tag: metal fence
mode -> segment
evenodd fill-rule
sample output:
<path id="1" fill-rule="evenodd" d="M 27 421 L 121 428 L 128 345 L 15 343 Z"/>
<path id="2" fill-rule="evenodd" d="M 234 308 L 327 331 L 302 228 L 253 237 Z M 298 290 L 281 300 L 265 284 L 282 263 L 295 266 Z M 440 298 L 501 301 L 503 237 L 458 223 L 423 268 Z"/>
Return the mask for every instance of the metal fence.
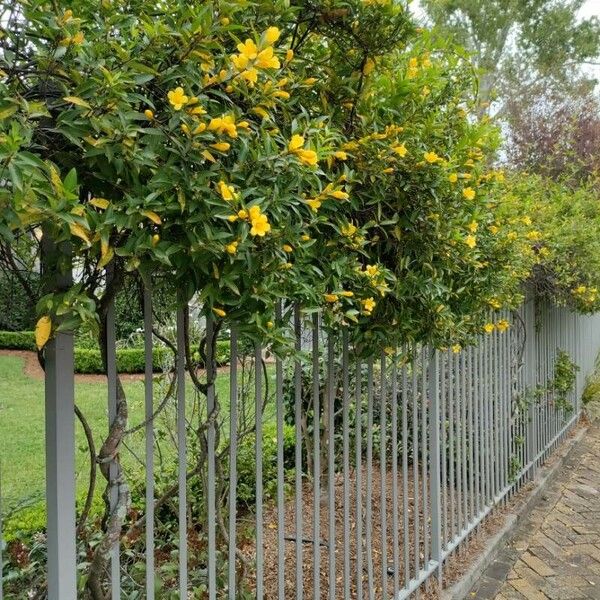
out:
<path id="1" fill-rule="evenodd" d="M 124 441 L 110 461 L 110 501 L 115 508 L 136 484 L 139 504 L 125 516 L 124 538 L 112 546 L 110 564 L 102 578 L 108 598 L 324 598 L 365 599 L 408 598 L 430 581 L 441 580 L 444 562 L 465 543 L 488 514 L 528 480 L 577 423 L 586 375 L 591 374 L 600 345 L 600 317 L 578 316 L 565 310 L 529 301 L 518 312 L 493 315 L 493 321 L 507 321 L 508 329 L 483 335 L 473 347 L 433 351 L 427 347 L 386 348 L 380 357 L 359 358 L 345 331 L 325 332 L 318 314 L 305 315 L 295 307 L 280 307 L 279 320 L 290 323 L 298 353 L 282 359 L 230 330 L 230 366 L 217 368 L 211 353 L 214 323 L 206 322 L 207 370 L 187 374 L 185 313 L 178 311 L 172 346 L 177 351 L 165 385 L 153 378 L 152 349 L 165 340 L 145 335 L 144 420 L 122 425 L 123 431 L 143 442 Z M 73 357 L 73 337 L 60 333 L 46 349 L 47 596 L 52 600 L 68 600 L 84 596 L 77 578 L 76 516 Z M 119 419 L 123 391 L 117 374 L 113 311 L 108 311 L 107 419 Z M 152 332 L 152 298 L 145 292 L 145 331 Z M 580 367 L 572 387 L 560 387 L 570 376 L 568 356 Z M 128 467 L 122 457 L 130 451 L 136 458 Z M 166 577 L 161 569 L 174 561 L 176 566 Z M 138 551 L 146 568 L 131 558 Z M 163 444 L 169 438 L 171 455 Z"/>

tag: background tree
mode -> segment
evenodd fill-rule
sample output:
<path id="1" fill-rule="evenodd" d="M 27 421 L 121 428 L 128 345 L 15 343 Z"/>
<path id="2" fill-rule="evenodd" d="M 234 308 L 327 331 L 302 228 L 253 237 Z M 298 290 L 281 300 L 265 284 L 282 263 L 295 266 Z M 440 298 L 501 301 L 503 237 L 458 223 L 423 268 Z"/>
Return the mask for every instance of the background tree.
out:
<path id="1" fill-rule="evenodd" d="M 586 0 L 464 0 L 422 0 L 422 4 L 429 18 L 445 35 L 450 34 L 469 51 L 473 53 L 474 64 L 481 70 L 480 81 L 480 98 L 484 104 L 497 99 L 501 101 L 512 96 L 514 86 L 532 85 L 541 79 L 553 82 L 564 88 L 580 75 L 582 65 L 586 63 L 596 64 L 600 48 L 600 23 L 598 18 L 578 19 L 578 13 Z"/>
<path id="2" fill-rule="evenodd" d="M 583 182 L 600 173 L 600 101 L 587 82 L 583 81 L 571 89 L 571 94 L 564 94 L 542 82 L 532 88 L 530 95 L 510 98 L 506 105 L 506 117 L 509 125 L 506 145 L 507 161 L 511 167 L 544 175 L 556 180 L 566 178 L 576 185 Z"/>

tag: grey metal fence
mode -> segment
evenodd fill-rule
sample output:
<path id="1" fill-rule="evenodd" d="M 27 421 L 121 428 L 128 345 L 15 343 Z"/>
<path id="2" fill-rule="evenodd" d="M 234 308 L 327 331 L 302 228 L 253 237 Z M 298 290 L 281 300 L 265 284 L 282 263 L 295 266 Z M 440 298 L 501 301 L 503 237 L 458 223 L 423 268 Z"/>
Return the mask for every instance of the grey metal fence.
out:
<path id="1" fill-rule="evenodd" d="M 600 344 L 600 317 L 577 316 L 567 310 L 529 301 L 516 313 L 501 312 L 490 319 L 501 325 L 470 347 L 436 351 L 420 346 L 386 349 L 380 357 L 360 358 L 344 331 L 326 332 L 318 314 L 305 315 L 296 307 L 282 305 L 277 317 L 290 324 L 298 353 L 279 358 L 232 330 L 227 336 L 230 342 L 229 367 L 216 368 L 210 341 L 217 334 L 212 320 L 206 323 L 207 370 L 188 372 L 184 310 L 178 311 L 172 345 L 176 351 L 165 394 L 162 383 L 153 379 L 152 350 L 162 339 L 145 335 L 144 420 L 138 424 L 122 422 L 122 431 L 144 440 L 133 449 L 127 438 L 104 465 L 109 470 L 111 506 L 125 506 L 132 483 L 144 487 L 143 504 L 125 517 L 124 539 L 111 538 L 110 564 L 101 583 L 110 598 L 184 597 L 189 598 L 324 598 L 365 599 L 408 598 L 430 581 L 441 580 L 444 562 L 464 544 L 488 514 L 528 480 L 577 423 L 585 377 L 592 372 Z M 47 589 L 49 600 L 69 600 L 78 597 L 76 542 L 73 337 L 59 333 L 46 349 Z M 109 311 L 107 393 L 109 421 L 123 419 L 122 390 L 116 367 L 113 311 Z M 176 558 L 177 569 L 156 583 L 166 555 Z M 145 332 L 152 332 L 152 297 L 145 291 Z M 142 575 L 131 559 L 134 544 L 144 554 Z M 173 450 L 167 459 L 161 440 L 168 436 Z M 129 451 L 136 457 L 132 467 L 120 458 Z M 572 385 L 569 358 L 579 366 Z"/>

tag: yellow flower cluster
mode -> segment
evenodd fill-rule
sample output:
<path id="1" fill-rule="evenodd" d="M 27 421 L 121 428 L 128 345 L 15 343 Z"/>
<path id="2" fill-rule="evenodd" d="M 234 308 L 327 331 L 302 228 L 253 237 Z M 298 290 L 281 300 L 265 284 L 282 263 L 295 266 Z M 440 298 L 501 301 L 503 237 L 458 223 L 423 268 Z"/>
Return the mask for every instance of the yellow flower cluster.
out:
<path id="1" fill-rule="evenodd" d="M 272 230 L 266 214 L 262 213 L 260 206 L 254 205 L 247 210 L 243 209 L 239 210 L 237 214 L 231 215 L 227 218 L 232 223 L 240 220 L 247 221 L 251 224 L 250 234 L 253 236 L 263 237 Z"/>
<path id="2" fill-rule="evenodd" d="M 310 166 L 315 166 L 318 162 L 318 158 L 316 152 L 312 150 L 304 148 L 305 143 L 305 139 L 302 135 L 295 134 L 292 137 L 288 145 L 288 151 L 298 157 L 299 160 L 304 164 Z"/>
<path id="3" fill-rule="evenodd" d="M 222 198 L 227 201 L 236 201 L 239 197 L 239 193 L 235 191 L 234 186 L 226 184 L 222 179 L 217 185 L 218 190 Z"/>
<path id="4" fill-rule="evenodd" d="M 241 43 L 237 45 L 238 54 L 231 55 L 231 62 L 240 74 L 241 77 L 251 85 L 257 84 L 258 79 L 259 69 L 279 69 L 281 65 L 277 56 L 275 55 L 273 45 L 280 38 L 280 30 L 276 27 L 269 27 L 263 35 L 260 46 L 250 39 L 246 39 L 245 43 Z"/>
<path id="5" fill-rule="evenodd" d="M 306 204 L 310 207 L 312 211 L 316 213 L 322 205 L 322 204 L 327 198 L 331 198 L 344 201 L 349 199 L 349 194 L 341 187 L 336 187 L 333 183 L 329 183 L 320 194 L 313 198 L 306 200 Z"/>
<path id="6" fill-rule="evenodd" d="M 375 308 L 376 304 L 375 300 L 371 297 L 361 300 L 362 309 L 364 314 L 368 316 L 370 316 Z"/>

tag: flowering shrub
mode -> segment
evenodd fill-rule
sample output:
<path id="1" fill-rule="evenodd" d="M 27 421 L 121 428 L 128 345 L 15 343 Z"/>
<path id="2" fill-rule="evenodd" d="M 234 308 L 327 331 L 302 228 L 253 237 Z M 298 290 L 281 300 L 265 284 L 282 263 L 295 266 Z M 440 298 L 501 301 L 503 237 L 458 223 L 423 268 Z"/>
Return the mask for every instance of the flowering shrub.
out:
<path id="1" fill-rule="evenodd" d="M 563 183 L 536 175 L 519 173 L 509 178 L 501 211 L 503 221 L 509 227 L 517 221 L 526 225 L 524 236 L 535 257 L 533 270 L 530 279 L 537 295 L 551 299 L 560 305 L 568 306 L 580 312 L 591 313 L 600 309 L 600 242 L 597 235 L 600 225 L 600 216 L 598 212 L 598 183 L 592 180 L 575 188 Z"/>
<path id="2" fill-rule="evenodd" d="M 494 234 L 496 186 L 501 175 L 486 168 L 497 141 L 497 132 L 472 114 L 475 98 L 473 76 L 466 56 L 413 25 L 406 5 L 389 2 L 286 3 L 282 0 L 250 7 L 236 2 L 187 6 L 169 2 L 156 11 L 144 3 L 76 2 L 71 9 L 50 10 L 39 0 L 14 8 L 8 21 L 7 42 L 30 41 L 9 64 L 3 64 L 0 155 L 7 183 L 0 191 L 1 233 L 6 242 L 40 227 L 58 243 L 68 241 L 84 276 L 68 290 L 52 293 L 39 302 L 41 347 L 55 328 L 73 328 L 83 321 L 94 324 L 104 267 L 120 270 L 166 274 L 186 301 L 196 294 L 215 317 L 235 321 L 252 336 L 283 339 L 273 317 L 274 304 L 283 296 L 310 309 L 324 308 L 328 324 L 353 323 L 356 338 L 368 347 L 421 339 L 439 344 L 464 340 L 481 331 L 489 307 L 510 306 L 519 302 L 519 283 L 528 271 L 520 240 Z"/>

